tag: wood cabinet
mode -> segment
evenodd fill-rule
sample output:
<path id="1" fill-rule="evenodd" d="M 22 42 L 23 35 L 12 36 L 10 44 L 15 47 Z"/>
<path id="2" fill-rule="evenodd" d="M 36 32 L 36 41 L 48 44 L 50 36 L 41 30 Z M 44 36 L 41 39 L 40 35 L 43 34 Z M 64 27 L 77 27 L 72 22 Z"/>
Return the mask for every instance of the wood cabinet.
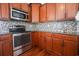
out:
<path id="1" fill-rule="evenodd" d="M 78 51 L 79 50 L 78 45 L 78 36 L 68 35 L 63 34 L 59 34 L 44 32 L 32 32 L 32 41 L 34 46 L 39 46 L 39 48 L 44 49 L 50 54 L 53 56 L 74 56 L 79 54 Z"/>
<path id="2" fill-rule="evenodd" d="M 9 41 L 7 40 L 3 42 L 3 55 L 6 56 L 12 56 L 13 54 L 11 53 L 13 53 L 12 49 L 13 51 L 12 46 L 12 41 Z"/>
<path id="3" fill-rule="evenodd" d="M 31 15 L 32 19 L 31 22 L 34 23 L 39 23 L 39 16 L 40 10 L 39 12 L 40 4 L 38 3 L 35 3 L 31 4 L 31 11 L 32 17 Z"/>
<path id="4" fill-rule="evenodd" d="M 53 41 L 51 37 L 46 37 L 46 49 L 50 51 L 51 51 L 53 47 L 52 44 L 53 46 Z"/>
<path id="5" fill-rule="evenodd" d="M 21 3 L 10 3 L 10 8 L 21 9 Z"/>
<path id="6" fill-rule="evenodd" d="M 59 55 L 62 55 L 63 48 L 62 45 L 63 41 L 62 43 L 62 39 L 54 38 L 53 39 L 53 45 L 52 43 L 53 47 L 53 52 L 54 52 Z"/>
<path id="7" fill-rule="evenodd" d="M 60 21 L 65 20 L 65 3 L 57 3 L 56 6 L 56 21 Z"/>
<path id="8" fill-rule="evenodd" d="M 63 51 L 64 56 L 73 56 L 77 55 L 77 54 L 78 50 L 77 52 L 78 45 L 77 47 L 77 42 L 70 41 L 64 40 L 64 53 Z"/>
<path id="9" fill-rule="evenodd" d="M 10 17 L 9 10 L 9 4 L 7 3 L 1 3 L 0 6 L 0 19 L 3 20 L 9 20 L 10 19 L 9 15 Z"/>
<path id="10" fill-rule="evenodd" d="M 3 42 L 1 40 L 0 42 L 0 56 L 2 56 L 2 46 Z M 1 38 L 0 37 L 0 39 L 1 39 Z"/>
<path id="11" fill-rule="evenodd" d="M 56 4 L 54 3 L 47 3 L 47 21 L 55 21 L 56 9 Z"/>
<path id="12" fill-rule="evenodd" d="M 40 9 L 40 22 L 46 22 L 47 20 L 47 7 L 46 6 L 48 5 L 45 4 L 41 6 Z"/>
<path id="13" fill-rule="evenodd" d="M 48 4 L 43 4 L 40 8 L 40 22 L 44 22 L 55 21 L 64 21 L 75 20 L 75 17 L 78 10 L 78 4 L 76 3 L 46 3 Z"/>
<path id="14" fill-rule="evenodd" d="M 12 56 L 13 55 L 13 51 L 12 40 L 12 36 L 9 34 L 5 35 L 1 35 L 0 38 L 1 38 L 0 41 L 0 49 L 1 47 L 0 51 L 0 55 L 5 56 Z"/>
<path id="15" fill-rule="evenodd" d="M 39 32 L 39 46 L 41 49 L 45 49 L 46 47 L 45 41 L 46 43 L 45 36 L 45 32 Z"/>
<path id="16" fill-rule="evenodd" d="M 1 3 L 0 5 L 0 20 L 1 18 Z"/>
<path id="17" fill-rule="evenodd" d="M 53 46 L 53 42 L 52 33 L 47 33 L 45 34 L 46 46 L 46 50 L 52 51 Z"/>
<path id="18" fill-rule="evenodd" d="M 27 12 L 29 11 L 29 4 L 25 3 L 10 3 L 10 8 L 13 8 L 21 10 Z"/>
<path id="19" fill-rule="evenodd" d="M 53 48 L 53 52 L 57 54 L 58 55 L 62 55 L 63 49 L 63 44 L 64 46 L 62 35 L 61 38 L 55 37 L 53 35 L 53 39 L 52 37 L 53 41 L 53 44 L 52 42 Z"/>
<path id="20" fill-rule="evenodd" d="M 66 6 L 66 20 L 73 20 L 74 19 L 75 21 L 75 16 L 78 10 L 78 4 L 76 3 L 67 3 Z"/>
<path id="21" fill-rule="evenodd" d="M 30 8 L 29 4 L 25 3 L 21 3 L 21 9 L 26 12 L 29 12 L 29 6 Z"/>
<path id="22" fill-rule="evenodd" d="M 37 32 L 33 32 L 31 33 L 32 43 L 33 46 L 38 46 L 39 44 L 39 33 Z"/>
<path id="23" fill-rule="evenodd" d="M 50 35 L 46 40 L 46 48 L 47 52 L 53 56 L 73 56 L 78 55 L 78 49 L 79 51 L 78 44 L 78 36 L 67 35 L 61 34 L 53 34 L 52 32 L 52 38 L 51 40 Z M 50 41 L 49 39 L 50 37 Z M 47 35 L 46 36 L 47 38 Z"/>

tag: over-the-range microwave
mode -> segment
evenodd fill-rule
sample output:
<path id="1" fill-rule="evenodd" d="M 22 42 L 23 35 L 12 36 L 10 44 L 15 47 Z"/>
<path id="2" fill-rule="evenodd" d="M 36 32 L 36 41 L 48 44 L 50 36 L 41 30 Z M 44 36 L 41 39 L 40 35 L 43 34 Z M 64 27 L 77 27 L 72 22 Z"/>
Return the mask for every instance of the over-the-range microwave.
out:
<path id="1" fill-rule="evenodd" d="M 28 15 L 29 17 L 28 12 L 26 12 L 13 8 L 11 8 L 11 16 L 10 16 L 12 20 L 25 21 L 29 21 L 28 17 Z"/>

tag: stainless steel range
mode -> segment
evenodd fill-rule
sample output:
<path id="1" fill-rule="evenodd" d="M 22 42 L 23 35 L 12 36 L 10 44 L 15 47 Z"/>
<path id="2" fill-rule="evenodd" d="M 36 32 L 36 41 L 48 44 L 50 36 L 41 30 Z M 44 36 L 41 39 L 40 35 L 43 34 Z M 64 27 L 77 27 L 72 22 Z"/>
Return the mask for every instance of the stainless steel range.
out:
<path id="1" fill-rule="evenodd" d="M 13 33 L 13 54 L 16 56 L 21 54 L 31 48 L 31 42 L 32 44 L 31 38 L 31 34 L 32 33 L 28 32 L 25 31 L 25 27 L 20 25 L 16 25 L 11 27 L 10 26 L 9 31 Z"/>

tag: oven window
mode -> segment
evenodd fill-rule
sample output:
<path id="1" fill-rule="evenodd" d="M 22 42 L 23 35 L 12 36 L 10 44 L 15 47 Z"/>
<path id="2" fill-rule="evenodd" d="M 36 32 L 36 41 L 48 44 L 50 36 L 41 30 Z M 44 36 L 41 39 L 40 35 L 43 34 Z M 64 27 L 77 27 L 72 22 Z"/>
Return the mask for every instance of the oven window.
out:
<path id="1" fill-rule="evenodd" d="M 16 47 L 26 44 L 30 42 L 30 34 L 25 34 L 27 35 L 15 36 L 14 39 L 14 47 Z"/>

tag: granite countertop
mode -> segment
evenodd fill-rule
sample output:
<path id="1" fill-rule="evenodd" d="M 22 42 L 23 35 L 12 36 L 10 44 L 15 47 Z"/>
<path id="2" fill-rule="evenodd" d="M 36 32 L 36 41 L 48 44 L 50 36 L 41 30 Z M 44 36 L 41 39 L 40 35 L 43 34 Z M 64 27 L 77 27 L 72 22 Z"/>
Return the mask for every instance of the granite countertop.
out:
<path id="1" fill-rule="evenodd" d="M 79 35 L 79 33 L 75 32 L 71 33 L 60 33 L 52 32 L 50 33 L 59 34 L 70 35 Z M 37 32 L 50 32 L 48 31 L 34 31 Z M 31 32 L 32 32 L 32 31 L 31 30 Z"/>
<path id="2" fill-rule="evenodd" d="M 0 36 L 5 35 L 11 34 L 13 33 L 0 33 Z"/>
<path id="3" fill-rule="evenodd" d="M 51 32 L 52 33 L 59 34 L 70 35 L 79 35 L 79 33 L 74 33 L 76 32 L 72 33 L 61 33 Z M 26 33 L 29 32 L 48 32 L 50 31 L 26 31 Z M 0 33 L 0 35 L 2 35 L 13 34 L 9 32 L 7 33 Z"/>
<path id="4" fill-rule="evenodd" d="M 8 32 L 2 32 L 4 33 L 0 33 L 0 35 L 3 35 L 12 34 L 14 33 Z M 26 31 L 25 33 L 32 32 L 30 31 Z"/>

